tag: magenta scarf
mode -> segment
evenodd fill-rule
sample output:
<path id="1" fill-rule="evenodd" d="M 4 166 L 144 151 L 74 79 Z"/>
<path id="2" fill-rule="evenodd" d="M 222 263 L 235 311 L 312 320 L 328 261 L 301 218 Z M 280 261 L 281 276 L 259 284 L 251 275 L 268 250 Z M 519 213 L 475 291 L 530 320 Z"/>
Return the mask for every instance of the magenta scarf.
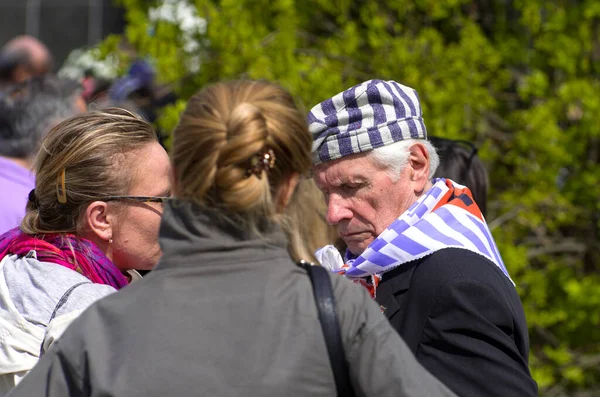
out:
<path id="1" fill-rule="evenodd" d="M 95 244 L 88 240 L 71 234 L 44 234 L 35 236 L 22 233 L 17 227 L 0 236 L 0 260 L 10 254 L 25 256 L 32 250 L 36 252 L 36 256 L 39 261 L 50 262 L 76 271 L 94 283 L 109 285 L 118 290 L 127 285 L 129 281 Z"/>

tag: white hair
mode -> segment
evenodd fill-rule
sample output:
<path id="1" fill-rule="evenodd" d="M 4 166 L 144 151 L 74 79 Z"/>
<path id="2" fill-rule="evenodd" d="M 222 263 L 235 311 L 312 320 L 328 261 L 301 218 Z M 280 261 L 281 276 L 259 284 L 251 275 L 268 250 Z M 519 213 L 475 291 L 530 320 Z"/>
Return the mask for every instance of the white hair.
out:
<path id="1" fill-rule="evenodd" d="M 368 153 L 368 156 L 374 160 L 379 165 L 387 169 L 391 176 L 393 181 L 397 181 L 408 162 L 410 151 L 410 147 L 416 143 L 424 145 L 429 155 L 429 179 L 433 178 L 434 174 L 440 163 L 440 159 L 434 146 L 428 140 L 420 139 L 408 139 L 395 142 L 392 144 L 375 148 Z"/>

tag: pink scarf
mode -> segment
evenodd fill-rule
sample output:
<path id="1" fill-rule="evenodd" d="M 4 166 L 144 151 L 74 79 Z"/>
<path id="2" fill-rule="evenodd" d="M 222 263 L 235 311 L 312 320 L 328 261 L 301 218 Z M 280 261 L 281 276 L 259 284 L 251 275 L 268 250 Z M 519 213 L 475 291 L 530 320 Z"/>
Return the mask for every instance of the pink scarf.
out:
<path id="1" fill-rule="evenodd" d="M 95 244 L 90 241 L 71 234 L 44 234 L 35 236 L 22 233 L 17 227 L 0 236 L 0 260 L 7 255 L 14 254 L 21 256 L 25 256 L 32 250 L 36 252 L 36 256 L 39 261 L 51 262 L 75 271 L 79 273 L 94 283 L 109 285 L 118 290 L 128 284 L 128 280 Z"/>

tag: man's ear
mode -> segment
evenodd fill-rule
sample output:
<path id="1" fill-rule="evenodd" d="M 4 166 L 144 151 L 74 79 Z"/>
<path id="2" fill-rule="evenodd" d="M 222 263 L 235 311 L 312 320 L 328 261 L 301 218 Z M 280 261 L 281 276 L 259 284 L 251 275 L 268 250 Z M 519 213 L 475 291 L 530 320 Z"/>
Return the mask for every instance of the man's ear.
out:
<path id="1" fill-rule="evenodd" d="M 420 143 L 416 143 L 409 148 L 409 164 L 411 167 L 411 183 L 415 192 L 419 194 L 424 191 L 425 188 L 429 182 L 430 178 L 429 179 L 430 163 L 429 154 L 425 146 Z"/>
<path id="2" fill-rule="evenodd" d="M 290 201 L 299 181 L 299 173 L 292 173 L 289 177 L 285 179 L 279 190 L 277 200 L 277 212 L 280 213 L 284 212 Z"/>
<path id="3" fill-rule="evenodd" d="M 91 234 L 91 237 L 107 242 L 113 238 L 113 215 L 109 213 L 109 208 L 107 203 L 102 201 L 95 201 L 88 205 L 85 211 L 85 217 L 84 215 L 86 234 Z"/>

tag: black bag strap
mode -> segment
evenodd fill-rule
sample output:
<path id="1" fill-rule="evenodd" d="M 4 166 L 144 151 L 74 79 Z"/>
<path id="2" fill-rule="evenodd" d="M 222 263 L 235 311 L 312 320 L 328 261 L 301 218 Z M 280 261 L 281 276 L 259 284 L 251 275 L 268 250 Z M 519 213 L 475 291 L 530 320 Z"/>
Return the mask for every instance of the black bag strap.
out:
<path id="1" fill-rule="evenodd" d="M 302 260 L 298 265 L 307 270 L 313 289 L 314 296 L 319 318 L 334 376 L 338 397 L 355 397 L 354 391 L 350 382 L 350 377 L 348 364 L 343 346 L 340 327 L 336 315 L 336 307 L 330 277 L 327 270 L 320 266 L 314 266 Z"/>
<path id="2" fill-rule="evenodd" d="M 74 285 L 69 288 L 63 295 L 59 300 L 52 313 L 50 318 L 48 322 L 48 325 L 55 318 L 60 308 L 64 305 L 75 288 L 85 284 L 91 284 L 90 280 L 85 282 L 81 282 Z M 43 345 L 44 345 L 44 341 L 42 341 L 42 343 L 40 347 L 40 357 L 44 354 L 44 350 Z"/>

